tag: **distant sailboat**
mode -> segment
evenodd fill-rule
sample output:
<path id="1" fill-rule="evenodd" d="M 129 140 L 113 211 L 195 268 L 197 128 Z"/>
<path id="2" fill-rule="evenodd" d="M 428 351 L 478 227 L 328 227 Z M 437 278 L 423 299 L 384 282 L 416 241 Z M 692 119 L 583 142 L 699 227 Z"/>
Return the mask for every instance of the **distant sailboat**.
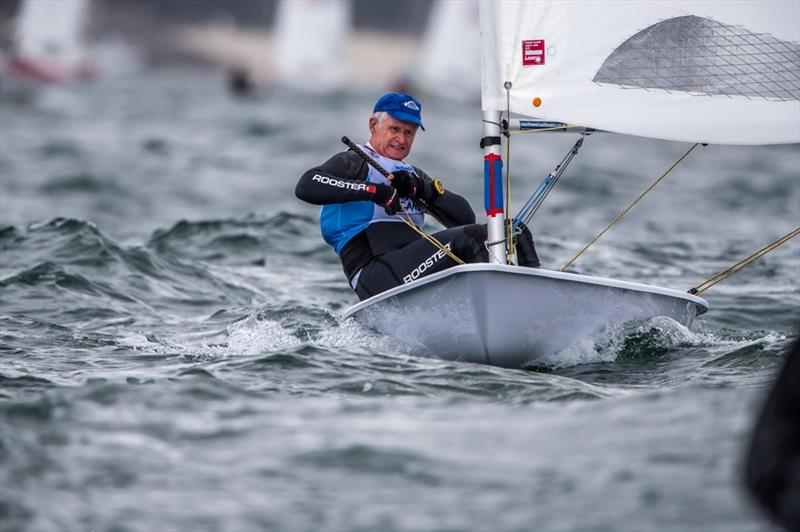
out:
<path id="1" fill-rule="evenodd" d="M 7 61 L 5 75 L 45 83 L 58 83 L 90 78 L 96 75 L 96 66 L 89 61 L 83 37 L 88 15 L 89 0 L 25 0 L 21 5 L 14 32 L 13 49 Z"/>
<path id="2" fill-rule="evenodd" d="M 346 41 L 349 35 L 351 23 L 351 3 L 347 0 L 284 0 L 279 3 L 276 16 L 273 50 L 276 84 L 305 92 L 322 93 L 341 90 L 345 84 L 345 59 Z"/>
<path id="3" fill-rule="evenodd" d="M 425 95 L 461 101 L 479 101 L 481 88 L 480 69 L 480 51 L 479 12 L 477 0 L 438 0 L 433 5 L 415 70 L 408 75 L 413 87 Z"/>
<path id="4" fill-rule="evenodd" d="M 356 304 L 345 315 L 388 336 L 415 343 L 419 353 L 450 359 L 517 367 L 580 345 L 607 330 L 665 315 L 686 326 L 708 309 L 708 302 L 693 294 L 647 285 L 572 273 L 517 267 L 507 252 L 507 210 L 503 196 L 501 137 L 514 131 L 537 129 L 585 133 L 593 130 L 696 143 L 757 145 L 800 142 L 800 2 L 745 2 L 712 1 L 516 2 L 482 0 L 480 6 L 482 99 L 485 199 L 489 238 L 486 244 L 492 264 L 463 264 L 405 284 Z"/>

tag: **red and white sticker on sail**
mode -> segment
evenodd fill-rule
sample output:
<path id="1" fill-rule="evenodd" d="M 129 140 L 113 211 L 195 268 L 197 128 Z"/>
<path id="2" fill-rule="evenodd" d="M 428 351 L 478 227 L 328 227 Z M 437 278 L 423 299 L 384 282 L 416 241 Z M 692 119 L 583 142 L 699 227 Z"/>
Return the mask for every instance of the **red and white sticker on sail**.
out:
<path id="1" fill-rule="evenodd" d="M 523 66 L 536 66 L 545 64 L 545 45 L 544 40 L 522 40 L 522 62 Z"/>

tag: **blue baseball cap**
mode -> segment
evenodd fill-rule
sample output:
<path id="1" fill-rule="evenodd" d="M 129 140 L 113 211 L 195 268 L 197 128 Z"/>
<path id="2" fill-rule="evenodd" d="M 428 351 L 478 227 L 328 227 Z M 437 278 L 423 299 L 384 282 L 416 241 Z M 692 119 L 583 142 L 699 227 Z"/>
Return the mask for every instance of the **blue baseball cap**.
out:
<path id="1" fill-rule="evenodd" d="M 415 124 L 419 126 L 422 130 L 425 130 L 421 120 L 421 112 L 422 104 L 413 97 L 405 93 L 387 93 L 380 98 L 376 103 L 373 112 L 386 112 L 394 119 Z"/>

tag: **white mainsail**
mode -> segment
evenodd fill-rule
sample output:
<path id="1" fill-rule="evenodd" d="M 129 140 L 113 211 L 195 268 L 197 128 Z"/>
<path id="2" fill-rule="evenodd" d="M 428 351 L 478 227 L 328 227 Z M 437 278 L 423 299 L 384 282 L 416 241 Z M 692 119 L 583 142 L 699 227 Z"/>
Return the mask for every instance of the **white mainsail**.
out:
<path id="1" fill-rule="evenodd" d="M 505 111 L 508 103 L 504 82 L 510 82 L 510 111 L 515 114 L 626 134 L 680 141 L 728 144 L 768 144 L 800 142 L 800 1 L 688 1 L 532 2 L 481 0 L 482 111 Z"/>
<path id="2" fill-rule="evenodd" d="M 343 87 L 344 80 L 346 40 L 350 31 L 351 3 L 346 0 L 283 0 L 278 6 L 276 18 L 274 56 L 278 84 L 313 92 L 324 92 L 337 90 Z"/>

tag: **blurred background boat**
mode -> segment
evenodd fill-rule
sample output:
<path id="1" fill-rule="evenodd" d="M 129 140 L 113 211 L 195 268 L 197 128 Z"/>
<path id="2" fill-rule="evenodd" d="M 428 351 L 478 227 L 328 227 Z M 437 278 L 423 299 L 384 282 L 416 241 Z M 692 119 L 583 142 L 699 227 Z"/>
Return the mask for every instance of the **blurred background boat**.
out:
<path id="1" fill-rule="evenodd" d="M 448 99 L 461 102 L 477 102 L 480 98 L 481 85 L 480 68 L 480 38 L 477 0 L 445 0 L 433 3 L 420 48 L 415 53 L 415 59 L 409 64 L 405 73 L 397 82 L 396 89 L 415 93 L 424 98 Z"/>
<path id="2" fill-rule="evenodd" d="M 277 82 L 288 88 L 320 93 L 339 91 L 346 87 L 347 79 L 344 71 L 347 50 L 345 45 L 351 30 L 351 3 L 347 0 L 283 0 L 278 6 L 274 35 L 275 47 L 273 54 Z"/>
<path id="3" fill-rule="evenodd" d="M 8 77 L 19 78 L 44 83 L 61 83 L 71 81 L 93 79 L 97 74 L 97 64 L 91 59 L 84 39 L 87 22 L 89 0 L 60 0 L 56 2 L 45 0 L 25 0 L 19 7 L 19 12 L 15 20 L 8 54 L 6 58 L 5 73 Z"/>

